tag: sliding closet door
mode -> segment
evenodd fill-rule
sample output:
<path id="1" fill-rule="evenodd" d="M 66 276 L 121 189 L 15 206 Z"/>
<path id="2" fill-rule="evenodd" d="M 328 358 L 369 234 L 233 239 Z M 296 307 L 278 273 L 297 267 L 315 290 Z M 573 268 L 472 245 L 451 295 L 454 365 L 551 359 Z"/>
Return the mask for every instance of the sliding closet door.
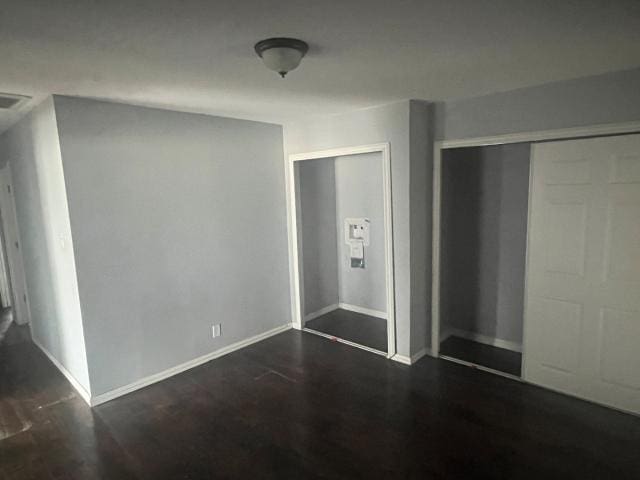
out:
<path id="1" fill-rule="evenodd" d="M 550 388 L 629 411 L 640 413 L 640 134 L 537 144 L 532 147 L 532 184 L 529 235 L 524 353 L 525 379 Z"/>

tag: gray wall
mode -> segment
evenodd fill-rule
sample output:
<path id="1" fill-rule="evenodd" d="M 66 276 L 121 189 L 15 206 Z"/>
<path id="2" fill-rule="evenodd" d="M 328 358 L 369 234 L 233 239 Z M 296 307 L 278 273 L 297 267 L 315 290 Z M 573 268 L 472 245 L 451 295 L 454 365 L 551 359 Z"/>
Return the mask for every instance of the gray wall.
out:
<path id="1" fill-rule="evenodd" d="M 50 353 L 79 383 L 87 392 L 91 391 L 88 372 L 82 321 L 63 171 L 53 101 L 49 98 L 37 107 L 19 123 L 2 135 L 3 154 L 9 162 L 12 171 L 14 196 L 31 317 L 31 330 L 34 340 Z"/>
<path id="2" fill-rule="evenodd" d="M 640 68 L 631 70 L 553 83 L 479 97 L 450 102 L 438 105 L 437 139 L 454 139 L 574 127 L 599 124 L 627 122 L 640 120 Z"/>
<path id="3" fill-rule="evenodd" d="M 382 158 L 380 153 L 373 153 L 298 162 L 300 202 L 299 218 L 303 239 L 305 314 L 314 313 L 322 308 L 339 303 L 345 303 L 386 313 L 386 283 L 384 237 L 384 220 Z M 371 220 L 371 245 L 365 248 L 365 269 L 351 268 L 349 250 L 344 240 L 344 218 L 365 217 Z"/>
<path id="4" fill-rule="evenodd" d="M 93 394 L 98 395 L 290 322 L 286 221 L 281 126 L 55 96 L 55 102 L 68 197 Z M 222 323 L 222 337 L 211 339 L 211 325 Z"/>
<path id="5" fill-rule="evenodd" d="M 442 171 L 441 304 L 442 332 L 451 327 L 521 344 L 522 338 L 529 168 L 529 144 L 511 144 L 511 145 L 447 150 L 443 155 Z"/>
<path id="6" fill-rule="evenodd" d="M 365 154 L 336 157 L 335 163 L 337 228 L 337 239 L 339 259 L 339 302 L 375 310 L 386 313 L 386 284 L 384 234 L 383 173 L 381 153 Z M 345 242 L 344 219 L 353 217 L 364 217 L 370 219 L 370 246 L 365 247 L 365 268 L 351 268 L 349 247 Z"/>
<path id="7" fill-rule="evenodd" d="M 410 105 L 410 228 L 411 247 L 411 316 L 413 320 L 411 334 L 411 350 L 413 354 L 431 346 L 431 313 L 432 259 L 432 218 L 433 150 L 433 136 L 434 122 L 432 105 L 425 102 L 411 100 Z"/>
<path id="8" fill-rule="evenodd" d="M 410 188 L 412 161 L 426 164 L 425 172 L 431 170 L 431 150 L 421 155 L 410 157 L 410 143 L 411 105 L 414 101 L 404 101 L 396 103 L 327 117 L 311 117 L 305 120 L 285 125 L 285 149 L 288 154 L 348 146 L 354 146 L 384 142 L 390 142 L 393 222 L 393 235 L 397 353 L 408 357 L 426 346 L 430 320 L 427 314 L 429 300 L 421 285 L 420 291 L 412 290 L 412 268 L 431 276 L 431 264 L 427 263 L 431 226 L 426 224 L 427 215 L 416 215 L 414 221 L 425 224 L 420 228 L 416 228 L 412 238 L 410 206 L 411 195 L 419 196 L 417 190 L 423 189 L 422 197 L 426 198 L 431 190 L 430 183 L 416 182 L 414 192 Z M 411 260 L 411 242 L 418 242 L 417 248 L 425 252 Z M 415 109 L 413 120 L 419 115 L 426 115 L 427 111 Z M 430 204 L 421 203 L 417 208 L 430 208 Z M 425 232 L 425 236 L 418 236 L 419 231 Z M 294 272 L 290 272 L 292 282 Z"/>
<path id="9" fill-rule="evenodd" d="M 333 159 L 319 159 L 298 162 L 300 207 L 299 214 L 302 236 L 304 271 L 304 288 L 305 314 L 311 314 L 323 308 L 339 303 L 339 286 L 336 217 L 336 189 L 335 164 Z"/>

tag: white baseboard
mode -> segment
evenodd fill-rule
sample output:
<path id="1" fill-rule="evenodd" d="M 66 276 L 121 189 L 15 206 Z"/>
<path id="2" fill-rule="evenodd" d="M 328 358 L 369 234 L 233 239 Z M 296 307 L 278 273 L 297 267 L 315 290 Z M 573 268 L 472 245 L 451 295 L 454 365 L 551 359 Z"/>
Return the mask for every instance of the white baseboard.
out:
<path id="1" fill-rule="evenodd" d="M 431 356 L 431 349 L 427 347 L 425 347 L 413 355 L 411 357 L 411 363 L 414 364 L 422 358 L 427 355 Z"/>
<path id="2" fill-rule="evenodd" d="M 341 302 L 337 304 L 329 305 L 309 314 L 306 314 L 304 318 L 305 322 L 310 321 L 332 311 L 338 309 L 342 309 L 375 317 L 383 319 L 387 319 L 387 314 L 384 312 Z"/>
<path id="3" fill-rule="evenodd" d="M 383 319 L 387 319 L 387 314 L 384 312 L 354 305 L 340 302 L 337 306 L 341 309 L 363 314 Z"/>
<path id="4" fill-rule="evenodd" d="M 408 357 L 403 355 L 397 354 L 395 354 L 391 359 L 397 362 L 407 365 L 411 365 L 411 358 Z"/>
<path id="5" fill-rule="evenodd" d="M 451 336 L 455 336 L 475 341 L 484 344 L 506 349 L 520 353 L 522 352 L 522 344 L 515 342 L 488 336 L 477 333 L 454 328 L 447 328 L 442 333 L 440 340 L 442 342 Z"/>
<path id="6" fill-rule="evenodd" d="M 132 392 L 180 373 L 227 354 L 263 340 L 292 328 L 292 324 L 286 324 L 227 346 L 220 349 L 184 363 L 155 374 L 146 377 L 142 379 L 91 398 L 90 406 L 95 406 Z"/>
<path id="7" fill-rule="evenodd" d="M 339 308 L 339 304 L 333 304 L 322 308 L 314 312 L 305 315 L 304 320 L 305 322 L 310 321 L 321 316 L 326 314 Z"/>
<path id="8" fill-rule="evenodd" d="M 410 357 L 398 354 L 394 355 L 391 359 L 400 363 L 407 365 L 412 365 L 419 361 L 423 357 L 427 355 L 431 355 L 431 351 L 429 348 L 425 347 Z"/>
<path id="9" fill-rule="evenodd" d="M 80 396 L 90 407 L 91 405 L 91 398 L 90 394 L 78 381 L 46 348 L 34 337 L 31 338 L 33 342 L 49 359 L 54 365 L 65 377 Z"/>

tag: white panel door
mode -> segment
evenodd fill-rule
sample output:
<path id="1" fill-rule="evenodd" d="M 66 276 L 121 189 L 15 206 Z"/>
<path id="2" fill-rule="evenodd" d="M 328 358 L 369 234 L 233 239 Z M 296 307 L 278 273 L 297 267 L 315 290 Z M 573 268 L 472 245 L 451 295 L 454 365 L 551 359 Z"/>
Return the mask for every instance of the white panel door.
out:
<path id="1" fill-rule="evenodd" d="M 524 345 L 524 378 L 533 383 L 625 410 L 640 413 L 640 135 L 618 136 L 535 144 L 532 149 L 532 184 L 529 232 L 526 311 Z"/>

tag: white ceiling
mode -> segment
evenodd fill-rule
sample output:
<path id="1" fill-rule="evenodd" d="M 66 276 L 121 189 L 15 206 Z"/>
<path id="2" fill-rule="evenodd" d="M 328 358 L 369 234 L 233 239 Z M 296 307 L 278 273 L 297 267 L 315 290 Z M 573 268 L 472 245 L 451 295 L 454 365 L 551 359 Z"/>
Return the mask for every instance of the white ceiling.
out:
<path id="1" fill-rule="evenodd" d="M 33 95 L 35 101 L 50 93 L 86 96 L 146 105 L 281 123 L 305 115 L 333 113 L 410 98 L 436 100 L 461 98 L 640 66 L 640 0 L 315 0 L 311 1 L 239 0 L 74 0 L 3 0 L 0 12 L 0 92 Z M 272 36 L 294 36 L 310 42 L 311 50 L 300 66 L 284 80 L 265 68 L 253 51 L 254 42 Z M 0 130 L 15 119 L 5 113 L 0 118 Z"/>

